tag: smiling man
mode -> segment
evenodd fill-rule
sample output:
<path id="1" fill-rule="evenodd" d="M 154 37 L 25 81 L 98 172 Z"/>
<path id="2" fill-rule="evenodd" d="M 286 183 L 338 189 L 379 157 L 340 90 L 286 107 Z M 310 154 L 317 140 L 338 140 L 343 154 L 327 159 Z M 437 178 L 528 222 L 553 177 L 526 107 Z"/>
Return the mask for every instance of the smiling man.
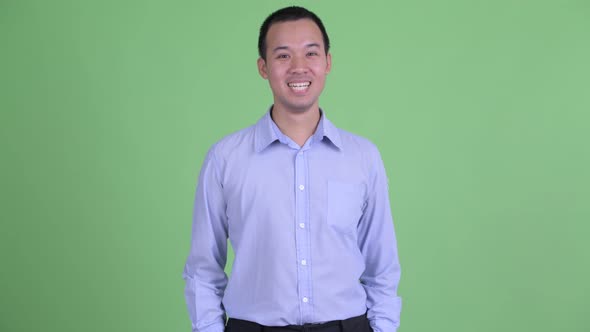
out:
<path id="1" fill-rule="evenodd" d="M 183 275 L 186 282 L 185 293 L 193 330 L 202 332 L 243 331 L 393 332 L 399 325 L 401 299 L 397 296 L 400 268 L 388 194 L 387 178 L 379 152 L 371 142 L 333 126 L 319 106 L 319 99 L 331 66 L 328 36 L 321 20 L 313 13 L 301 7 L 286 7 L 271 14 L 261 26 L 258 45 L 260 57 L 257 62 L 260 75 L 269 82 L 274 101 L 269 111 L 254 125 L 224 138 L 211 147 L 201 169 L 195 200 L 191 246 Z M 235 251 L 235 258 L 229 280 L 224 272 L 228 237 Z"/>

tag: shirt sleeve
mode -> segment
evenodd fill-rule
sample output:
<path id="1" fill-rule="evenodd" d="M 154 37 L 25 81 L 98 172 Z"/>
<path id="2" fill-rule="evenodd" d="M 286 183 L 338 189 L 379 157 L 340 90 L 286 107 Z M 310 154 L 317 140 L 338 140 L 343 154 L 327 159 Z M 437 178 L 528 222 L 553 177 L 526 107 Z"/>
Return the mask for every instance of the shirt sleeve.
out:
<path id="1" fill-rule="evenodd" d="M 185 292 L 186 301 L 193 332 L 223 332 L 226 317 L 222 302 L 223 295 L 228 280 L 224 270 L 227 258 L 227 240 L 228 232 L 225 200 L 215 156 L 215 145 L 208 153 L 201 169 L 194 203 L 190 251 L 183 272 L 183 277 L 186 283 Z"/>
<path id="2" fill-rule="evenodd" d="M 364 257 L 366 268 L 360 279 L 367 295 L 367 315 L 371 326 L 375 332 L 395 332 L 399 326 L 401 307 L 401 298 L 396 295 L 401 271 L 398 257 L 397 246 L 390 206 L 388 188 L 388 182 L 384 166 L 379 153 L 375 147 L 375 154 L 367 192 L 367 199 L 359 225 L 359 246 Z"/>

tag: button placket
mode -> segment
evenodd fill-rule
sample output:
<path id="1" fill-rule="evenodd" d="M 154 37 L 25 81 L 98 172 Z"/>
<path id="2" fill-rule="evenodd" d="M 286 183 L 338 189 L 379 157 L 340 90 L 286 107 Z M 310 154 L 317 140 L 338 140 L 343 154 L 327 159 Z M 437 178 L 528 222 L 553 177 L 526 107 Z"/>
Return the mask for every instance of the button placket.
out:
<path id="1" fill-rule="evenodd" d="M 314 318 L 312 316 L 311 297 L 312 293 L 311 286 L 311 275 L 309 258 L 310 256 L 310 238 L 308 202 L 309 200 L 309 188 L 307 169 L 307 161 L 303 151 L 299 151 L 295 159 L 295 180 L 296 230 L 297 275 L 298 283 L 298 291 L 300 299 L 301 311 L 303 321 L 310 321 Z"/>

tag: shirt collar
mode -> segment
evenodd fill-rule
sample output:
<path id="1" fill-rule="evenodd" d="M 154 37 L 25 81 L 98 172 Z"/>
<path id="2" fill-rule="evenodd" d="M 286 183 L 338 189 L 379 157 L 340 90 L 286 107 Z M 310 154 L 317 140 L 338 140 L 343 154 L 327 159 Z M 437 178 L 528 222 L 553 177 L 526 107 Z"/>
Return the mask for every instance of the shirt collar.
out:
<path id="1" fill-rule="evenodd" d="M 277 140 L 284 142 L 285 140 L 285 136 L 271 118 L 270 113 L 271 107 L 259 121 L 255 124 L 255 148 L 256 152 L 260 152 Z M 312 139 L 316 142 L 321 142 L 325 136 L 335 147 L 342 151 L 342 145 L 339 130 L 328 120 L 323 111 L 320 109 L 321 118 Z"/>

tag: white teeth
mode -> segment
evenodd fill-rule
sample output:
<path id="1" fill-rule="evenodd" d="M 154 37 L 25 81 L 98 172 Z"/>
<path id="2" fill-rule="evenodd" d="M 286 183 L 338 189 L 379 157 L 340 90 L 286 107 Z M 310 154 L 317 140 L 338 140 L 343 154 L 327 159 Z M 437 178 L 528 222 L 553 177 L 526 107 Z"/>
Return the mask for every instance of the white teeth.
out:
<path id="1" fill-rule="evenodd" d="M 303 90 L 307 88 L 312 83 L 310 82 L 303 82 L 301 83 L 288 83 L 288 86 L 294 89 L 295 90 Z"/>

